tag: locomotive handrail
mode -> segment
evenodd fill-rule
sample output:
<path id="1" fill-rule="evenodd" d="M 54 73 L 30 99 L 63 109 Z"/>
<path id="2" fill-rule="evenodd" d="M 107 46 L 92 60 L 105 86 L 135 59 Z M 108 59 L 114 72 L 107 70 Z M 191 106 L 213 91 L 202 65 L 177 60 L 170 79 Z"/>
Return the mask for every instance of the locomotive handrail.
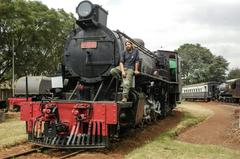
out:
<path id="1" fill-rule="evenodd" d="M 124 33 L 118 30 L 116 32 L 126 38 L 135 45 L 136 45 L 139 50 L 145 54 L 157 60 L 159 60 L 158 56 L 153 53 L 149 50 L 143 46 L 141 45 L 133 39 Z"/>

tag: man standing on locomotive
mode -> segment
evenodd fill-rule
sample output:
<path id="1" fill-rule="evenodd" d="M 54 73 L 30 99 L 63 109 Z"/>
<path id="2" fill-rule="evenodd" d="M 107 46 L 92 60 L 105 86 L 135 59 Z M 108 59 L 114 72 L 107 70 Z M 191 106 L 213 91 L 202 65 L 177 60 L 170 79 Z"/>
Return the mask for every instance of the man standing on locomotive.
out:
<path id="1" fill-rule="evenodd" d="M 123 95 L 122 102 L 126 102 L 128 98 L 129 91 L 132 85 L 133 75 L 133 74 L 137 75 L 141 72 L 137 71 L 139 70 L 139 53 L 137 49 L 133 48 L 133 45 L 131 41 L 126 41 L 125 43 L 125 47 L 126 47 L 125 51 L 120 54 L 120 65 L 114 68 L 110 71 L 112 75 L 118 78 L 120 77 L 120 73 L 122 74 L 123 86 Z"/>

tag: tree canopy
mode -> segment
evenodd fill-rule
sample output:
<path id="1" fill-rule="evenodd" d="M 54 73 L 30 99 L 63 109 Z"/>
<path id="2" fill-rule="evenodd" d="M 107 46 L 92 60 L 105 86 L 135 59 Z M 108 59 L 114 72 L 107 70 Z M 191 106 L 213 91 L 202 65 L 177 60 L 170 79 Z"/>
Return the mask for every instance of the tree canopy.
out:
<path id="1" fill-rule="evenodd" d="M 231 70 L 230 71 L 228 75 L 227 79 L 233 79 L 240 78 L 240 68 L 235 68 Z"/>
<path id="2" fill-rule="evenodd" d="M 182 76 L 184 80 L 184 84 L 190 84 L 203 82 L 212 81 L 217 81 L 221 82 L 225 80 L 226 71 L 227 71 L 229 63 L 221 56 L 216 56 L 212 54 L 210 50 L 204 47 L 203 47 L 199 44 L 185 44 L 183 45 L 182 45 L 176 50 L 179 54 L 181 58 L 182 66 Z"/>
<path id="3" fill-rule="evenodd" d="M 23 76 L 26 70 L 30 74 L 34 75 L 45 74 L 49 74 L 55 72 L 57 68 L 57 65 L 61 62 L 62 58 L 65 40 L 69 32 L 74 26 L 74 18 L 72 14 L 67 14 L 64 10 L 60 9 L 61 10 L 50 9 L 45 5 L 40 2 L 35 1 L 17 0 L 0 0 L 0 66 L 1 64 L 0 73 L 0 81 L 7 80 L 11 78 L 12 68 L 12 59 L 13 43 L 14 41 L 15 63 L 15 72 L 17 77 Z"/>

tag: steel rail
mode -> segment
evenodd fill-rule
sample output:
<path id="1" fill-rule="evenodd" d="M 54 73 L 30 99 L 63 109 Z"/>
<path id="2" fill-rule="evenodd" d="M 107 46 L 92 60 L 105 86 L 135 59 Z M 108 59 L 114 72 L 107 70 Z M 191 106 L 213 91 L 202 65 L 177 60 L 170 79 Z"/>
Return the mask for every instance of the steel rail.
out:
<path id="1" fill-rule="evenodd" d="M 45 147 L 43 147 L 39 148 L 33 149 L 18 153 L 5 157 L 1 158 L 4 159 L 10 159 L 14 158 L 28 154 L 30 154 L 36 152 L 43 151 L 41 150 L 45 149 Z"/>
<path id="2" fill-rule="evenodd" d="M 86 150 L 80 149 L 82 150 L 78 150 L 71 153 L 65 155 L 59 158 L 60 159 L 65 159 L 76 155 L 82 152 L 85 152 L 87 150 L 85 149 Z"/>

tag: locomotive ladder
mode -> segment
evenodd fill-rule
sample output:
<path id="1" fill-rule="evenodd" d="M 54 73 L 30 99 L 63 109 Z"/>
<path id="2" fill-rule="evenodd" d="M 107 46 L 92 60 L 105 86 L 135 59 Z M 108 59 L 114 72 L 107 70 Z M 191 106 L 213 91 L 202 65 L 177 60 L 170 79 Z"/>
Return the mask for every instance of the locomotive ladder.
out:
<path id="1" fill-rule="evenodd" d="M 140 44 L 130 37 L 124 33 L 118 30 L 116 32 L 120 35 L 121 35 L 127 39 L 135 45 L 140 51 L 148 56 L 149 56 L 157 60 L 158 61 L 159 60 L 158 56 L 157 56 L 149 50 Z"/>

